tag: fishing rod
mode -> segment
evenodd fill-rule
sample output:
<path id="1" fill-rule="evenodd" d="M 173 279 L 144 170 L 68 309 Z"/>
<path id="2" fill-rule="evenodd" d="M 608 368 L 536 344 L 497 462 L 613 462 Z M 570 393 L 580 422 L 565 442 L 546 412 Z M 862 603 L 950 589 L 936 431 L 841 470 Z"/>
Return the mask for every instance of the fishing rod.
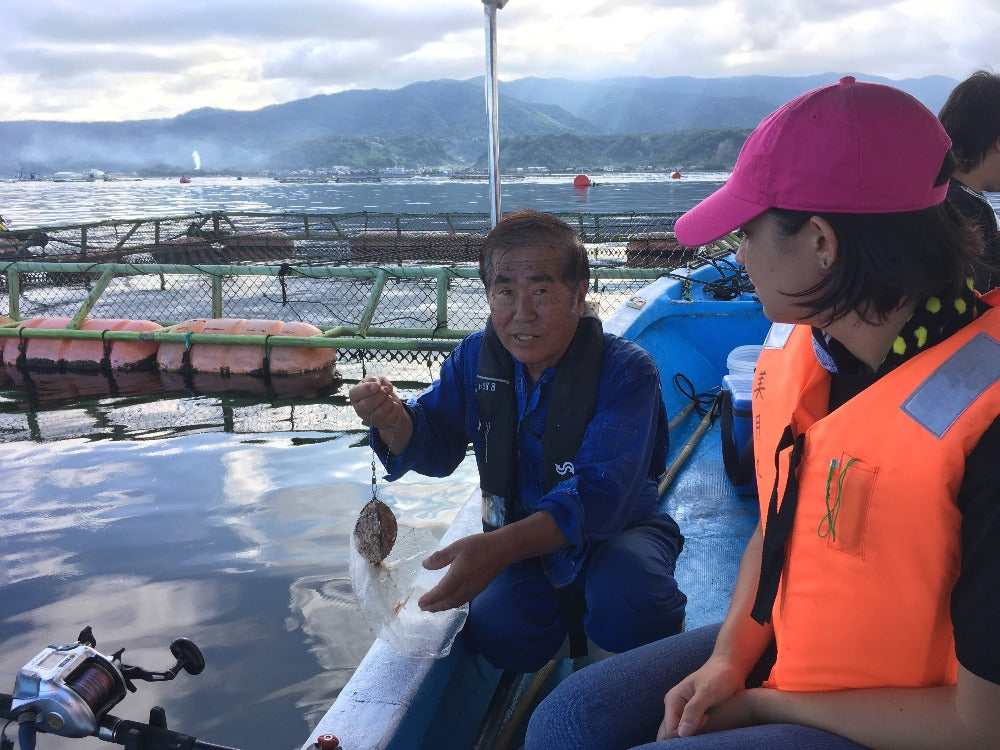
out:
<path id="1" fill-rule="evenodd" d="M 110 710 L 136 689 L 135 680 L 150 682 L 173 680 L 182 670 L 196 676 L 204 669 L 205 661 L 199 648 L 190 639 L 178 638 L 169 647 L 177 662 L 166 671 L 155 671 L 123 663 L 124 647 L 109 657 L 98 650 L 91 629 L 88 625 L 80 634 L 76 642 L 47 646 L 17 672 L 13 694 L 0 693 L 0 719 L 6 722 L 0 731 L 0 750 L 12 750 L 14 744 L 5 734 L 12 722 L 17 724 L 20 750 L 34 750 L 38 733 L 71 738 L 94 736 L 105 741 L 122 745 L 129 750 L 236 750 L 230 747 L 207 742 L 167 728 L 165 711 L 157 706 L 151 709 L 148 723 L 126 720 L 110 714 Z"/>

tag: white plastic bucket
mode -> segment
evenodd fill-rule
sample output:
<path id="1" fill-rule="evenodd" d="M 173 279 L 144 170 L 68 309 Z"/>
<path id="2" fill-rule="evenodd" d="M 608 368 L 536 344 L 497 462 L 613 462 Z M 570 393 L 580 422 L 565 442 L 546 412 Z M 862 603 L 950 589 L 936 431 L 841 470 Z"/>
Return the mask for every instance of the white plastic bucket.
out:
<path id="1" fill-rule="evenodd" d="M 763 345 L 745 345 L 734 348 L 727 357 L 727 367 L 730 375 L 737 375 L 752 376 L 758 358 L 763 348 Z"/>

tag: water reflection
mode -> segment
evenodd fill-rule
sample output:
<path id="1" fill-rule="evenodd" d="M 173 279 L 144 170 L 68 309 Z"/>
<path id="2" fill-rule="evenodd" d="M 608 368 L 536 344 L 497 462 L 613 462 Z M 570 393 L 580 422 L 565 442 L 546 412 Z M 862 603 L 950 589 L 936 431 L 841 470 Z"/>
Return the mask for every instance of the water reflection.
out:
<path id="1" fill-rule="evenodd" d="M 31 372 L 12 366 L 0 366 L 0 387 L 14 387 L 24 391 L 29 405 L 34 408 L 73 403 L 82 398 L 95 398 L 172 393 L 222 394 L 251 396 L 259 398 L 315 398 L 333 393 L 338 385 L 334 366 L 308 373 L 267 377 L 230 375 L 208 372 L 170 373 L 157 370 L 90 372 L 43 371 Z"/>
<path id="2" fill-rule="evenodd" d="M 343 395 L 337 391 L 321 397 L 267 401 L 229 394 L 92 395 L 31 405 L 24 392 L 9 386 L 0 393 L 5 479 L 0 488 L 0 671 L 11 688 L 15 671 L 47 644 L 73 640 L 85 625 L 92 625 L 100 649 L 108 654 L 124 646 L 126 662 L 160 670 L 173 664 L 168 644 L 184 635 L 201 647 L 208 665 L 200 676 L 181 673 L 175 681 L 141 685 L 113 713 L 144 721 L 151 706 L 164 706 L 171 727 L 204 739 L 241 748 L 297 748 L 345 683 L 373 639 L 355 604 L 348 580 L 347 540 L 359 510 L 371 495 L 371 454 Z M 440 535 L 475 484 L 474 467 L 465 464 L 452 481 L 414 477 L 380 487 L 380 496 L 397 510 L 402 525 L 426 526 Z M 95 750 L 108 744 L 89 739 L 72 741 L 75 750 Z M 66 741 L 42 736 L 40 747 L 57 747 Z"/>

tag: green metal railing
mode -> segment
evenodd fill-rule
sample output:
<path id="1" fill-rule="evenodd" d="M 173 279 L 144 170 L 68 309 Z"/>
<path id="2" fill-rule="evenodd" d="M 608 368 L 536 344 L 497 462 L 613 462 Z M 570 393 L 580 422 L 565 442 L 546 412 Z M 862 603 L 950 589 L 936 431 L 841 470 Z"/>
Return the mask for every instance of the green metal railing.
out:
<path id="1" fill-rule="evenodd" d="M 467 267 L 395 267 L 390 269 L 365 267 L 213 266 L 169 266 L 158 264 L 97 264 L 32 262 L 0 263 L 0 272 L 7 278 L 7 304 L 13 321 L 0 327 L 0 337 L 98 339 L 106 341 L 149 341 L 179 343 L 246 344 L 280 346 L 332 347 L 349 349 L 449 351 L 475 328 L 449 328 L 449 289 L 452 280 L 474 280 L 478 285 L 478 269 Z M 362 280 L 370 284 L 370 291 L 357 324 L 329 326 L 320 335 L 311 337 L 289 336 L 222 334 L 160 331 L 100 331 L 79 329 L 115 278 L 142 276 L 192 276 L 206 279 L 210 286 L 211 318 L 226 318 L 222 287 L 223 279 L 229 277 L 255 277 Z M 86 274 L 97 278 L 64 329 L 19 328 L 21 276 L 35 274 Z M 389 279 L 433 282 L 435 289 L 435 325 L 431 327 L 390 327 L 373 325 L 374 316 L 380 305 Z M 596 290 L 605 281 L 648 281 L 664 274 L 661 269 L 595 268 L 590 277 Z M 153 320 L 166 328 L 178 324 L 181 320 Z"/>
<path id="2" fill-rule="evenodd" d="M 55 338 L 88 340 L 253 345 L 268 347 L 334 347 L 344 352 L 449 352 L 469 333 L 482 327 L 489 312 L 478 276 L 478 251 L 490 223 L 484 214 L 264 214 L 215 211 L 207 214 L 97 222 L 81 225 L 0 232 L 0 298 L 0 316 L 5 312 L 12 322 L 0 326 L 0 338 Z M 631 214 L 605 215 L 577 213 L 562 216 L 583 238 L 591 260 L 591 302 L 603 314 L 610 313 L 649 281 L 683 266 L 696 266 L 736 247 L 729 239 L 694 253 L 671 242 L 674 214 Z M 172 326 L 192 319 L 226 317 L 307 322 L 321 331 L 314 336 L 201 333 L 171 330 Z M 83 330 L 85 319 L 149 320 L 162 327 L 151 331 Z M 25 328 L 20 322 L 41 317 L 68 319 L 62 328 Z"/>

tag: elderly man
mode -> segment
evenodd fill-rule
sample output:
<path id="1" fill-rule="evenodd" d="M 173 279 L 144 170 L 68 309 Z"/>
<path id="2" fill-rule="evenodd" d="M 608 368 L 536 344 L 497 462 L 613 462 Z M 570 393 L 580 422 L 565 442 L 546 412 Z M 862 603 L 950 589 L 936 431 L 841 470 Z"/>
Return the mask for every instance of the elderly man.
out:
<path id="1" fill-rule="evenodd" d="M 684 541 L 674 520 L 659 509 L 656 481 L 664 469 L 668 444 L 667 423 L 658 372 L 648 353 L 633 343 L 605 332 L 585 303 L 590 271 L 585 248 L 574 230 L 556 217 L 532 210 L 508 214 L 486 237 L 479 267 L 491 310 L 487 328 L 464 339 L 442 366 L 438 380 L 421 395 L 404 405 L 385 377 L 367 377 L 349 390 L 353 407 L 371 431 L 371 443 L 392 481 L 411 469 L 428 476 L 445 476 L 455 470 L 473 444 L 482 484 L 484 533 L 462 538 L 423 561 L 429 570 L 451 566 L 438 585 L 419 599 L 420 608 L 436 612 L 471 602 L 466 634 L 469 645 L 499 668 L 535 672 L 556 653 L 568 636 L 576 656 L 588 637 L 601 648 L 616 653 L 681 631 L 686 601 L 672 574 Z"/>

